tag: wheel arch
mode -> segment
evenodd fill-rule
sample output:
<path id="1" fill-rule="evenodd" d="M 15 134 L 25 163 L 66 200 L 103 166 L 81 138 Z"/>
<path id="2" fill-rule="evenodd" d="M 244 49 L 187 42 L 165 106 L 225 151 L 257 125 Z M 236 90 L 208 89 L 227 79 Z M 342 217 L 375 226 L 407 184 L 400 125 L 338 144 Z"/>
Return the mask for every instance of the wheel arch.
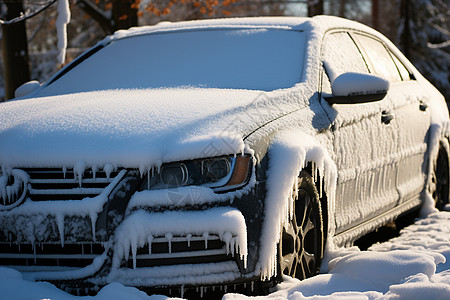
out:
<path id="1" fill-rule="evenodd" d="M 313 177 L 320 196 L 320 200 L 324 225 L 324 235 L 326 239 L 334 235 L 334 204 L 337 176 L 336 166 L 325 146 L 323 146 L 315 136 L 300 131 L 286 130 L 274 134 L 269 142 L 263 159 L 268 160 L 266 174 L 266 192 L 264 214 L 261 237 L 261 249 L 259 257 L 259 263 L 261 270 L 261 279 L 266 280 L 276 276 L 276 269 L 277 259 L 276 250 L 280 233 L 284 225 L 289 218 L 289 202 L 292 198 L 289 193 L 297 177 L 303 169 Z M 257 160 L 262 161 L 261 156 Z"/>
<path id="2" fill-rule="evenodd" d="M 430 191 L 432 190 L 431 186 L 432 184 L 434 168 L 439 154 L 442 148 L 447 154 L 447 159 L 450 163 L 450 120 L 447 121 L 440 123 L 435 123 L 431 124 L 429 129 L 428 136 L 428 144 L 424 166 L 424 171 L 426 175 L 426 179 L 425 186 L 422 193 L 422 206 L 420 210 L 420 216 L 426 216 L 436 211 L 435 206 L 435 201 Z"/>

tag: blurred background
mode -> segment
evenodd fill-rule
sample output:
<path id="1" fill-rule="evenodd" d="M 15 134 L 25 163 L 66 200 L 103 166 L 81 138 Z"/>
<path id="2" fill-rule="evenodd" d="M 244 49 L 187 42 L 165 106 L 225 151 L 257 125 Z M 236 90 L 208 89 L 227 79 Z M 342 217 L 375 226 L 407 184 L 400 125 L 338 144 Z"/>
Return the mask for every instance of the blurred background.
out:
<path id="1" fill-rule="evenodd" d="M 119 29 L 125 29 L 133 26 L 150 25 L 163 21 L 172 21 L 251 16 L 311 16 L 323 14 L 343 17 L 361 22 L 374 28 L 381 32 L 397 45 L 427 79 L 433 83 L 444 95 L 449 104 L 450 97 L 450 0 L 252 0 L 89 0 L 69 0 L 71 20 L 67 27 L 67 40 L 68 44 L 65 64 L 108 35 Z M 14 97 L 14 90 L 23 83 L 32 80 L 45 81 L 63 65 L 58 65 L 57 35 L 56 28 L 58 0 L 0 0 L 1 37 L 0 82 L 0 101 Z"/>

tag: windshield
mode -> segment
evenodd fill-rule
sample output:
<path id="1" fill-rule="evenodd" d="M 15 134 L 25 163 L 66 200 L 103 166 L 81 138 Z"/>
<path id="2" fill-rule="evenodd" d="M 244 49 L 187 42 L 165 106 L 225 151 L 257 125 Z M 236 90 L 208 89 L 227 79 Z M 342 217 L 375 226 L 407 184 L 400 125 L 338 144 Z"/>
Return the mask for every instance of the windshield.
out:
<path id="1" fill-rule="evenodd" d="M 196 87 L 262 90 L 266 91 L 291 87 L 301 81 L 304 56 L 305 34 L 299 31 L 267 29 L 221 29 L 214 30 L 182 31 L 150 34 L 120 39 L 112 42 L 87 58 L 42 90 L 40 95 L 50 95 L 99 90 L 118 89 L 181 87 Z"/>

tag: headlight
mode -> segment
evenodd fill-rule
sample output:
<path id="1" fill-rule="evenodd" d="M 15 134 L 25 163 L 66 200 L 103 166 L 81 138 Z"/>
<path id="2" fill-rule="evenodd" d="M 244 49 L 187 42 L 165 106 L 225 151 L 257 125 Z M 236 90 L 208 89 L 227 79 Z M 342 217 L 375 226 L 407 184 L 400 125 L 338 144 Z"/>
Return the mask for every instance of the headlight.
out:
<path id="1" fill-rule="evenodd" d="M 248 180 L 251 168 L 250 163 L 250 156 L 226 156 L 187 161 L 163 164 L 158 172 L 150 172 L 147 174 L 143 189 L 149 189 L 153 190 L 160 189 L 173 188 L 191 185 L 204 186 L 221 190 L 228 189 L 245 184 Z"/>
<path id="2" fill-rule="evenodd" d="M 189 175 L 188 170 L 185 164 L 181 163 L 179 164 L 174 164 L 162 166 L 162 167 L 159 174 L 161 183 L 167 186 L 183 186 L 187 184 L 189 178 L 188 175 Z"/>
<path id="3" fill-rule="evenodd" d="M 202 173 L 207 181 L 215 182 L 225 177 L 230 173 L 231 165 L 230 159 L 226 158 L 213 158 L 215 159 L 211 159 L 202 161 Z"/>

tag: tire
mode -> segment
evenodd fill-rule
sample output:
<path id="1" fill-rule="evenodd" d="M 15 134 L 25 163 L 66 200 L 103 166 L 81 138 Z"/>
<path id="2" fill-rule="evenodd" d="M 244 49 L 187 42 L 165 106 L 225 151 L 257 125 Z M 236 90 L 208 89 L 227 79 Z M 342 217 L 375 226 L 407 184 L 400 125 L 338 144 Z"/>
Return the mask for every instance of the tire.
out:
<path id="1" fill-rule="evenodd" d="M 444 147 L 440 145 L 438 156 L 432 170 L 431 179 L 430 191 L 435 202 L 435 207 L 440 210 L 444 210 L 445 206 L 449 203 L 449 187 L 450 177 L 449 162 L 448 155 Z"/>
<path id="2" fill-rule="evenodd" d="M 319 196 L 315 185 L 312 178 L 306 171 L 302 171 L 299 176 L 298 181 L 298 196 L 294 203 L 294 215 L 287 226 L 282 230 L 281 235 L 278 252 L 278 261 L 279 275 L 287 275 L 301 280 L 316 275 L 319 270 L 323 256 L 324 246 L 323 221 Z"/>

